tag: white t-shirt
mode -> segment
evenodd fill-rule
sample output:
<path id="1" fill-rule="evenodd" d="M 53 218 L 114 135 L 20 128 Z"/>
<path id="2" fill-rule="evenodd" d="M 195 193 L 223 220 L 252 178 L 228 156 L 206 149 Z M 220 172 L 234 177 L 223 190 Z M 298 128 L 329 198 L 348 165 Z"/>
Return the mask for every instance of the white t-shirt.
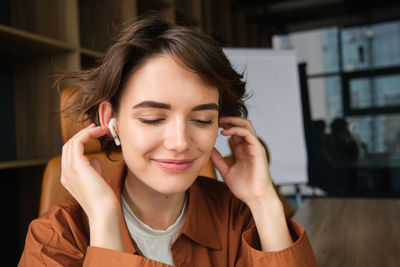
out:
<path id="1" fill-rule="evenodd" d="M 175 223 L 165 230 L 155 230 L 148 226 L 138 219 L 129 207 L 125 199 L 121 196 L 122 206 L 125 220 L 130 234 L 145 257 L 170 265 L 175 265 L 172 257 L 171 248 L 173 243 L 178 236 L 184 224 L 186 216 L 186 199 L 184 205 L 184 206 L 180 215 Z"/>

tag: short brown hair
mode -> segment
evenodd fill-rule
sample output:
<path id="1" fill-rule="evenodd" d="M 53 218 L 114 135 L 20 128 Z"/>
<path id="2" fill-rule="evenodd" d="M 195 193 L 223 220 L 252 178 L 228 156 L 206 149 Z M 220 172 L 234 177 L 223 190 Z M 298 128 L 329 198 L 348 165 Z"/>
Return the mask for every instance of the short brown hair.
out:
<path id="1" fill-rule="evenodd" d="M 79 119 L 83 118 L 99 124 L 98 107 L 102 101 L 108 100 L 111 104 L 115 113 L 119 111 L 120 98 L 126 82 L 130 75 L 148 59 L 161 54 L 168 54 L 178 59 L 184 66 L 197 73 L 206 83 L 217 87 L 220 95 L 219 101 L 220 107 L 219 116 L 236 116 L 247 117 L 247 110 L 244 103 L 246 82 L 242 80 L 243 76 L 235 71 L 219 45 L 208 36 L 195 29 L 181 26 L 175 26 L 153 15 L 142 18 L 125 28 L 117 37 L 107 51 L 100 64 L 94 68 L 61 75 L 57 82 L 58 83 L 62 80 L 71 78 L 76 80 L 75 97 L 63 111 L 73 119 Z M 102 149 L 108 155 L 119 150 L 109 138 L 100 138 Z"/>

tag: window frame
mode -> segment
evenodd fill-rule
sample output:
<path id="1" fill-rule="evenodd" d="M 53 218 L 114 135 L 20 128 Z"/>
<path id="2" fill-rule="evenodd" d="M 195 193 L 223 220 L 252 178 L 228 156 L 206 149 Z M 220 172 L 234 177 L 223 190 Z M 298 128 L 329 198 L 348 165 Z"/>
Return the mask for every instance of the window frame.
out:
<path id="1" fill-rule="evenodd" d="M 344 116 L 363 116 L 372 115 L 395 114 L 400 114 L 400 105 L 383 107 L 359 108 L 351 108 L 351 92 L 350 84 L 353 79 L 366 78 L 376 78 L 382 76 L 400 74 L 400 66 L 397 67 L 393 67 L 374 69 L 365 70 L 342 73 L 342 90 L 343 112 Z"/>
<path id="2" fill-rule="evenodd" d="M 338 76 L 340 80 L 342 95 L 341 94 L 342 102 L 342 113 L 344 117 L 367 116 L 372 116 L 390 114 L 400 114 L 400 105 L 384 107 L 362 108 L 352 108 L 351 106 L 350 83 L 352 79 L 365 78 L 373 78 L 386 75 L 400 74 L 400 64 L 396 65 L 392 65 L 389 67 L 370 67 L 366 69 L 349 71 L 345 71 L 343 67 L 342 31 L 349 28 L 360 27 L 367 27 L 378 23 L 354 25 L 343 27 L 337 27 L 338 69 L 338 71 L 333 71 L 310 74 L 306 74 L 307 82 L 308 83 L 310 79 L 317 78 L 326 78 L 334 76 Z M 395 22 L 400 23 L 400 20 L 392 20 L 390 21 L 379 22 L 382 23 L 386 23 Z"/>

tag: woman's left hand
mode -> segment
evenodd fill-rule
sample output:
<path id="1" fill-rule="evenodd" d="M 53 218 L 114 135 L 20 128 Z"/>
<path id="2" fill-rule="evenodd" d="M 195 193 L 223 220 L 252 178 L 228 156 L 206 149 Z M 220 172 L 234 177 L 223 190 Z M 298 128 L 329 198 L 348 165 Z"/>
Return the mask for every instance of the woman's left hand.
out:
<path id="1" fill-rule="evenodd" d="M 222 128 L 221 134 L 227 136 L 231 136 L 233 144 L 233 154 L 235 161 L 233 165 L 229 166 L 218 151 L 214 148 L 211 157 L 214 164 L 220 173 L 225 182 L 233 194 L 249 206 L 255 203 L 262 201 L 274 200 L 278 197 L 274 189 L 270 176 L 268 161 L 265 149 L 259 140 L 250 120 L 237 117 L 221 117 L 219 123 Z"/>
<path id="2" fill-rule="evenodd" d="M 229 167 L 218 151 L 214 149 L 211 157 L 216 167 L 227 185 L 233 194 L 242 201 L 250 208 L 258 233 L 261 245 L 263 251 L 278 251 L 288 247 L 293 243 L 285 218 L 282 204 L 278 197 L 271 180 L 270 175 L 267 157 L 265 149 L 259 140 L 250 121 L 242 118 L 234 117 L 224 117 L 220 119 L 220 126 L 224 128 L 221 132 L 222 135 L 231 136 L 233 144 L 233 153 L 235 160 L 233 165 Z"/>

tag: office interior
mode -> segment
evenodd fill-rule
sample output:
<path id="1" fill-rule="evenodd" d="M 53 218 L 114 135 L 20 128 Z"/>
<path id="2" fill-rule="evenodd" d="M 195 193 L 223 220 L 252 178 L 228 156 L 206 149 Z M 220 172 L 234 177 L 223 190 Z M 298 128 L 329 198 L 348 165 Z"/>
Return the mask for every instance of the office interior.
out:
<path id="1" fill-rule="evenodd" d="M 61 154 L 62 141 L 59 113 L 59 92 L 52 86 L 56 73 L 93 67 L 104 52 L 112 35 L 120 24 L 132 21 L 138 16 L 151 11 L 175 24 L 193 26 L 209 35 L 225 48 L 263 48 L 295 51 L 297 56 L 307 159 L 308 182 L 303 184 L 282 184 L 277 186 L 295 212 L 310 198 L 396 199 L 400 198 L 400 2 L 388 0 L 375 1 L 317 0 L 150 0 L 146 1 L 136 0 L 5 0 L 0 2 L 0 106 L 2 117 L 0 168 L 2 183 L 0 196 L 3 207 L 3 239 L 7 245 L 4 251 L 7 266 L 15 266 L 23 249 L 25 236 L 30 221 L 38 216 L 43 174 L 49 160 Z"/>

